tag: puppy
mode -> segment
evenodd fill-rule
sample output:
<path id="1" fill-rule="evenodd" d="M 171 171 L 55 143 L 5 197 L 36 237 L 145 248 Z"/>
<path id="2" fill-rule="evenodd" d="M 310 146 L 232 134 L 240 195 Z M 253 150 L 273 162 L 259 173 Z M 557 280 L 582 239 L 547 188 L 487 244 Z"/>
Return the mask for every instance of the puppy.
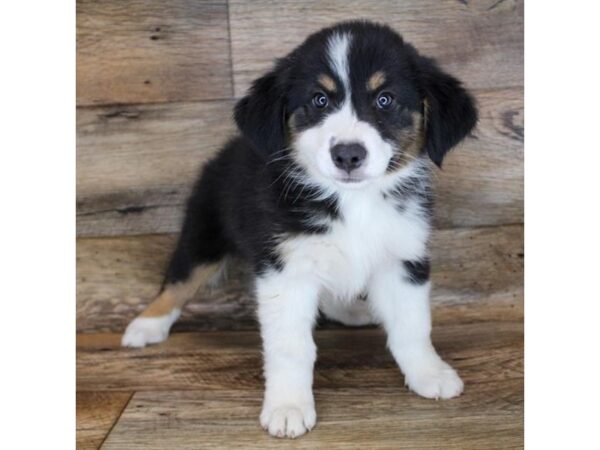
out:
<path id="1" fill-rule="evenodd" d="M 387 343 L 411 390 L 424 397 L 447 399 L 461 394 L 464 385 L 455 371 L 439 357 L 431 342 L 430 293 L 428 245 L 432 217 L 431 162 L 440 167 L 445 154 L 471 131 L 478 120 L 474 101 L 456 79 L 440 70 L 433 60 L 422 56 L 389 27 L 367 22 L 347 22 L 316 32 L 257 81 L 235 107 L 235 121 L 241 131 L 205 166 L 190 197 L 181 234 L 158 297 L 128 327 L 122 339 L 123 346 L 139 347 L 164 341 L 187 299 L 219 272 L 225 257 L 236 254 L 249 262 L 255 274 L 255 289 L 263 347 L 266 385 L 260 423 L 273 436 L 294 438 L 315 427 L 316 415 L 312 387 L 316 349 L 311 332 L 320 309 L 327 317 L 350 325 L 381 324 L 388 334 Z"/>

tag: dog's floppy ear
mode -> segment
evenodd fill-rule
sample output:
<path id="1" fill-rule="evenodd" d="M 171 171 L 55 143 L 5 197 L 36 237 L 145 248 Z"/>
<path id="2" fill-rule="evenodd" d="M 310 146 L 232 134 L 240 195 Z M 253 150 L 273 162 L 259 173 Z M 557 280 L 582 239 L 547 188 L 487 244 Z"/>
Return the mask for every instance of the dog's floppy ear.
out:
<path id="1" fill-rule="evenodd" d="M 419 64 L 422 76 L 425 98 L 423 107 L 424 111 L 426 132 L 425 149 L 433 162 L 440 168 L 446 153 L 463 139 L 473 129 L 477 122 L 477 110 L 473 98 L 462 86 L 459 80 L 443 72 L 434 61 L 428 58 L 421 57 Z"/>
<path id="2" fill-rule="evenodd" d="M 277 151 L 285 146 L 285 102 L 287 78 L 284 61 L 279 61 L 273 70 L 260 78 L 254 81 L 247 95 L 240 100 L 235 106 L 234 119 L 242 134 L 251 141 L 259 152 L 265 156 Z"/>

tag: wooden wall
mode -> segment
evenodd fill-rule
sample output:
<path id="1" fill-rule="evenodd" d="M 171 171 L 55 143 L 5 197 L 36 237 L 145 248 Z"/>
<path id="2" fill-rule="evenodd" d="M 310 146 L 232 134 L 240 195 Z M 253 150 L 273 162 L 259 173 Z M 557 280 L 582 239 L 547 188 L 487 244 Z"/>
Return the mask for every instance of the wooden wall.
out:
<path id="1" fill-rule="evenodd" d="M 479 307 L 496 308 L 499 317 L 522 315 L 523 278 L 523 2 L 518 0 L 288 1 L 211 0 L 207 1 L 175 0 L 77 0 L 77 325 L 79 331 L 120 330 L 156 291 L 182 217 L 182 207 L 198 169 L 234 131 L 230 109 L 255 77 L 268 68 L 274 57 L 283 56 L 311 32 L 342 19 L 366 18 L 388 23 L 425 54 L 436 57 L 444 68 L 462 79 L 478 100 L 481 118 L 477 131 L 449 156 L 437 177 L 436 233 L 433 241 L 434 305 L 460 320 L 477 320 Z M 236 267 L 228 284 L 211 292 L 201 293 L 183 317 L 178 329 L 253 328 L 255 324 L 244 268 Z"/>

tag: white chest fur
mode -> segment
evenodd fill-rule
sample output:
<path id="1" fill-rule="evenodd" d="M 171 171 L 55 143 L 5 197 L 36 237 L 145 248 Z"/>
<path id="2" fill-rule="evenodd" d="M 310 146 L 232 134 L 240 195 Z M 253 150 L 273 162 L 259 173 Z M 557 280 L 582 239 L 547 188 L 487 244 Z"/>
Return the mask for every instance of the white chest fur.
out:
<path id="1" fill-rule="evenodd" d="M 386 264 L 396 263 L 400 260 L 414 260 L 425 256 L 429 227 L 427 222 L 416 203 L 407 202 L 402 210 L 397 207 L 392 198 L 383 196 L 379 190 L 358 190 L 344 193 L 340 198 L 340 218 L 329 223 L 330 231 L 324 234 L 300 236 L 284 239 L 279 248 L 285 264 L 285 270 L 291 274 L 306 275 L 320 280 L 323 288 L 339 299 L 351 299 L 362 293 L 373 271 Z"/>

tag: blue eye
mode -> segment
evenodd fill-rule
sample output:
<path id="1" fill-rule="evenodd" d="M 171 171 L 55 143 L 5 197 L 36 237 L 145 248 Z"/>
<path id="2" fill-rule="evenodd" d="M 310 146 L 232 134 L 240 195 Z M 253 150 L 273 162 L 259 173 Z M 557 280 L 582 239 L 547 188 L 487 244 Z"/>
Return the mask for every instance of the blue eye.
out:
<path id="1" fill-rule="evenodd" d="M 390 108 L 392 104 L 394 99 L 393 98 L 389 93 L 382 93 L 378 96 L 376 104 L 378 108 L 384 110 L 388 109 Z"/>
<path id="2" fill-rule="evenodd" d="M 312 101 L 313 104 L 316 108 L 321 109 L 325 108 L 328 104 L 328 99 L 327 97 L 324 93 L 320 92 L 314 95 Z"/>

